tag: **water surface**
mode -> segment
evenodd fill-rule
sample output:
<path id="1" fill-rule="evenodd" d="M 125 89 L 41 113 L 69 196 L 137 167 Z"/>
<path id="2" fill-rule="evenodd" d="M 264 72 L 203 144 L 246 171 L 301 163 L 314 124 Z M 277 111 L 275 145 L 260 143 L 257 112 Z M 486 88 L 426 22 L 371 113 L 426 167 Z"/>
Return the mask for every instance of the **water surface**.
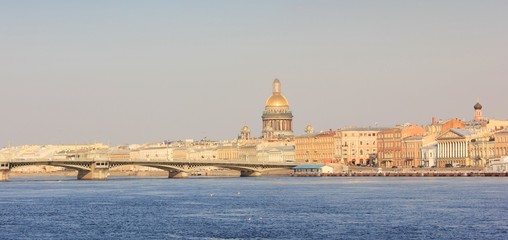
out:
<path id="1" fill-rule="evenodd" d="M 73 178 L 13 179 L 9 182 L 0 183 L 0 238 L 5 239 L 239 239 L 497 239 L 504 239 L 508 234 L 508 178 L 292 178 L 288 177 L 272 178 L 203 178 L 182 179 L 148 178 L 111 178 L 106 181 L 78 181 Z"/>

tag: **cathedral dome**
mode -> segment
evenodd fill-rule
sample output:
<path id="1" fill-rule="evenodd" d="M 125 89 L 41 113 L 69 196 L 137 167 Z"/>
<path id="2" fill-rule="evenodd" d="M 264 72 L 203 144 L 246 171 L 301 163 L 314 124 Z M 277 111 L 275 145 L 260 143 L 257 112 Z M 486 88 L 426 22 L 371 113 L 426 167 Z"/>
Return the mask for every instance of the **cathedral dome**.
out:
<path id="1" fill-rule="evenodd" d="M 273 83 L 273 92 L 272 96 L 267 99 L 265 106 L 268 107 L 289 107 L 289 104 L 287 100 L 281 93 L 281 84 L 279 80 L 277 79 L 275 79 Z"/>
<path id="2" fill-rule="evenodd" d="M 283 95 L 279 94 L 275 94 L 268 98 L 268 99 L 265 106 L 268 107 L 289 107 L 289 104 L 287 100 Z"/>
<path id="3" fill-rule="evenodd" d="M 478 102 L 474 105 L 474 109 L 477 110 L 481 110 L 482 109 L 482 105 Z"/>

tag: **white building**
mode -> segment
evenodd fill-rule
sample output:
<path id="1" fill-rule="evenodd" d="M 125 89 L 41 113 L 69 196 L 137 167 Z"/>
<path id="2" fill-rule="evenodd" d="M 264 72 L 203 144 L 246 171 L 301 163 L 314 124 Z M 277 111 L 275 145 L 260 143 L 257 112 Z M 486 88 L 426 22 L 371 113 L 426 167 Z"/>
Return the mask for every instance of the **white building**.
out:
<path id="1" fill-rule="evenodd" d="M 267 162 L 294 162 L 295 160 L 295 150 L 294 146 L 273 146 L 275 147 L 267 146 L 269 147 L 264 147 L 257 150 L 257 157 L 258 161 Z"/>
<path id="2" fill-rule="evenodd" d="M 421 150 L 422 152 L 422 161 L 423 167 L 432 167 L 437 166 L 437 160 L 438 144 L 437 142 L 433 142 L 422 146 Z"/>
<path id="3" fill-rule="evenodd" d="M 155 147 L 139 148 L 139 156 L 141 160 L 148 160 L 152 161 L 161 160 L 167 161 L 169 160 L 173 160 L 173 150 L 174 149 L 169 146 L 159 146 Z"/>
<path id="4" fill-rule="evenodd" d="M 293 168 L 293 170 L 295 175 L 311 175 L 320 176 L 323 174 L 328 174 L 333 173 L 333 169 L 331 166 L 323 165 L 300 165 Z"/>
<path id="5" fill-rule="evenodd" d="M 499 159 L 495 159 L 490 161 L 490 166 L 485 169 L 486 171 L 491 172 L 508 172 L 508 156 L 504 156 Z"/>

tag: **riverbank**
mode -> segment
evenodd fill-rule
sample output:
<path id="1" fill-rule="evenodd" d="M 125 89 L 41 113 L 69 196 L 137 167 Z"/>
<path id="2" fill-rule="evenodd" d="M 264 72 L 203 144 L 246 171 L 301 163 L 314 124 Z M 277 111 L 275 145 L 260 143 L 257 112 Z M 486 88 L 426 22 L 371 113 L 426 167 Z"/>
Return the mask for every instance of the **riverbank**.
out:
<path id="1" fill-rule="evenodd" d="M 452 172 L 381 172 L 377 173 L 367 172 L 354 172 L 334 173 L 312 174 L 295 174 L 290 176 L 299 177 L 508 177 L 508 172 L 464 172 L 454 171 Z"/>

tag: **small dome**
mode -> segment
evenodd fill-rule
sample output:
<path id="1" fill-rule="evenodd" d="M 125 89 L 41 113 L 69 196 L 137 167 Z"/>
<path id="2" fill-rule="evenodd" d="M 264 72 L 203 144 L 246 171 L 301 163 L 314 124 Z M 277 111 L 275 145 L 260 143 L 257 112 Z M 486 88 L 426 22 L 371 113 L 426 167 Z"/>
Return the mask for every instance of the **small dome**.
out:
<path id="1" fill-rule="evenodd" d="M 312 125 L 310 124 L 308 124 L 305 129 L 305 133 L 309 134 L 313 134 L 315 130 L 314 129 Z"/>
<path id="2" fill-rule="evenodd" d="M 474 109 L 477 110 L 481 110 L 482 109 L 482 105 L 478 102 L 474 105 Z"/>
<path id="3" fill-rule="evenodd" d="M 250 132 L 251 131 L 249 127 L 246 125 L 244 126 L 243 127 L 241 131 L 242 132 Z"/>

